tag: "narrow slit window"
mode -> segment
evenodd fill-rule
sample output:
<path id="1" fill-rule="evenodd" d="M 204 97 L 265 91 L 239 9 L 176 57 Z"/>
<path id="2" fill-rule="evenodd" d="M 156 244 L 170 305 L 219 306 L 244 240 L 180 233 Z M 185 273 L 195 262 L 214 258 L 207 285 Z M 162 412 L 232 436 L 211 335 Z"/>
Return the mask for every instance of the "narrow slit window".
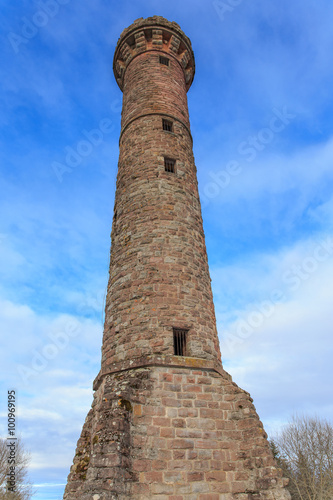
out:
<path id="1" fill-rule="evenodd" d="M 173 122 L 169 121 L 170 120 L 163 119 L 163 130 L 166 131 L 172 132 L 173 130 Z"/>
<path id="2" fill-rule="evenodd" d="M 166 158 L 164 160 L 165 170 L 166 172 L 175 173 L 175 167 L 176 161 L 174 159 Z"/>
<path id="3" fill-rule="evenodd" d="M 186 356 L 186 343 L 188 330 L 184 330 L 175 328 L 173 330 L 174 351 L 174 355 L 179 356 Z"/>
<path id="4" fill-rule="evenodd" d="M 160 64 L 167 66 L 169 66 L 169 59 L 165 57 L 161 56 L 159 58 Z"/>

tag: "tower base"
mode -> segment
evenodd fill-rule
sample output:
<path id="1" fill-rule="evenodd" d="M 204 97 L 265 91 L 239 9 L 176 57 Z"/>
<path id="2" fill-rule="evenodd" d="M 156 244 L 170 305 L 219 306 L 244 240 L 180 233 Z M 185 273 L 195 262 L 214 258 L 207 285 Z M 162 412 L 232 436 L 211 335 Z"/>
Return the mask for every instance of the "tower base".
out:
<path id="1" fill-rule="evenodd" d="M 258 417 L 249 394 L 239 388 L 225 371 L 205 367 L 202 360 L 197 360 L 199 367 L 194 367 L 196 359 L 191 359 L 188 366 L 171 366 L 164 358 L 164 364 L 139 367 L 107 374 L 99 378 L 92 408 L 88 414 L 77 447 L 63 500 L 149 500 L 289 500 L 290 496 L 285 488 L 287 481 L 281 477 L 281 471 L 277 469 L 261 422 Z"/>

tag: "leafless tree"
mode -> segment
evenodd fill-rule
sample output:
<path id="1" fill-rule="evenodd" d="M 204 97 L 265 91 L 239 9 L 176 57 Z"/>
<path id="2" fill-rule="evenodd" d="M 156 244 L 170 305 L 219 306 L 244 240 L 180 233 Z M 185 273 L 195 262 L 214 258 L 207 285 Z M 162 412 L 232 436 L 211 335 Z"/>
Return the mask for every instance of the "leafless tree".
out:
<path id="1" fill-rule="evenodd" d="M 30 461 L 30 455 L 25 449 L 20 438 L 19 437 L 16 441 L 7 440 L 0 438 L 0 500 L 30 500 L 34 492 L 28 477 L 28 465 Z M 14 491 L 10 491 L 8 480 L 10 479 L 9 472 L 10 474 L 10 466 L 14 467 L 15 473 L 15 486 Z M 13 453 L 11 459 L 10 452 L 10 442 L 15 442 L 15 446 L 12 446 Z M 15 462 L 9 463 L 9 460 L 13 460 L 14 457 Z"/>
<path id="2" fill-rule="evenodd" d="M 271 443 L 272 450 L 278 463 L 284 474 L 290 481 L 288 488 L 291 494 L 293 500 L 333 500 L 333 426 L 327 421 L 322 419 L 303 416 L 295 416 L 292 420 L 283 430 Z"/>

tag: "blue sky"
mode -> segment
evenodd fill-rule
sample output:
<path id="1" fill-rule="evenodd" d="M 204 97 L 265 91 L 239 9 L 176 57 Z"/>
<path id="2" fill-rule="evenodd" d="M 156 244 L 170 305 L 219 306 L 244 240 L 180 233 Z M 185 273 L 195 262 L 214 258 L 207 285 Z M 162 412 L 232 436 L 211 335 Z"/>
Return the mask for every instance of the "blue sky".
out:
<path id="1" fill-rule="evenodd" d="M 333 419 L 332 359 L 333 197 L 333 65 L 333 3 L 328 0 L 233 1 L 173 0 L 166 2 L 149 1 L 75 0 L 5 1 L 1 11 L 2 40 L 1 91 L 0 253 L 1 397 L 4 403 L 7 389 L 16 388 L 18 396 L 18 429 L 32 456 L 30 476 L 37 489 L 35 500 L 60 500 L 82 426 L 92 401 L 92 380 L 99 371 L 104 299 L 108 276 L 110 237 L 116 177 L 122 96 L 112 74 L 113 52 L 121 31 L 139 17 L 161 15 L 177 22 L 191 39 L 196 59 L 196 75 L 188 97 L 210 269 L 224 366 L 240 386 L 250 392 L 268 433 L 273 436 L 295 411 Z M 6 435 L 5 403 L 1 405 L 1 434 Z M 87 138 L 95 138 L 90 146 L 81 146 Z"/>

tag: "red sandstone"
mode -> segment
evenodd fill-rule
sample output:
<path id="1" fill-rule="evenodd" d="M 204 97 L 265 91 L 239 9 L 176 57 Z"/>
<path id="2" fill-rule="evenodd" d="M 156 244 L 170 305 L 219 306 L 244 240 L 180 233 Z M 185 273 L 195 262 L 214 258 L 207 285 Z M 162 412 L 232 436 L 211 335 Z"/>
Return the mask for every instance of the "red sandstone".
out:
<path id="1" fill-rule="evenodd" d="M 122 33 L 115 52 L 114 70 L 117 81 L 124 94 L 117 185 L 112 232 L 110 274 L 106 304 L 101 370 L 94 383 L 94 402 L 85 422 L 68 479 L 64 500 L 148 500 L 289 500 L 284 481 L 272 457 L 266 435 L 248 393 L 238 388 L 222 368 L 199 199 L 186 94 L 193 80 L 195 65 L 190 41 L 176 24 L 157 16 L 146 19 L 139 19 Z M 173 334 L 174 327 L 186 331 L 186 352 L 175 356 Z M 165 158 L 175 160 L 174 172 L 165 170 Z M 172 122 L 172 130 L 163 130 L 163 119 Z M 168 66 L 160 60 L 160 55 L 168 59 Z"/>

